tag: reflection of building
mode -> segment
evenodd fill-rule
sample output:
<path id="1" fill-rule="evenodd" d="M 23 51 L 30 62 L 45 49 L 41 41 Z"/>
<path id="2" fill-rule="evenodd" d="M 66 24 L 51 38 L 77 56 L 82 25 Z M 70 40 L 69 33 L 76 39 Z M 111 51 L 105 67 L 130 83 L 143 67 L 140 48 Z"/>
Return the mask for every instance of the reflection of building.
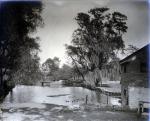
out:
<path id="1" fill-rule="evenodd" d="M 128 106 L 131 108 L 137 108 L 139 100 L 140 101 L 148 101 L 148 66 L 148 55 L 149 45 L 147 45 L 120 61 L 121 67 L 121 72 L 122 70 L 121 77 L 121 88 L 122 102 L 123 106 Z"/>

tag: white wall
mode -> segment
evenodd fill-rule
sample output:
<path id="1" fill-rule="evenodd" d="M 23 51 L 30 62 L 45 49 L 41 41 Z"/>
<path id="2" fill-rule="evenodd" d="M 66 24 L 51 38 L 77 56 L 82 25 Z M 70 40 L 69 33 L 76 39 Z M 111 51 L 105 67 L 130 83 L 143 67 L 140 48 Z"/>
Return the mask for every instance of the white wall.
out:
<path id="1" fill-rule="evenodd" d="M 149 98 L 150 100 L 149 96 L 150 92 L 150 88 L 136 87 L 128 87 L 129 93 L 128 92 L 129 96 L 129 106 L 131 109 L 138 108 L 138 102 L 141 101 L 150 101 Z"/>

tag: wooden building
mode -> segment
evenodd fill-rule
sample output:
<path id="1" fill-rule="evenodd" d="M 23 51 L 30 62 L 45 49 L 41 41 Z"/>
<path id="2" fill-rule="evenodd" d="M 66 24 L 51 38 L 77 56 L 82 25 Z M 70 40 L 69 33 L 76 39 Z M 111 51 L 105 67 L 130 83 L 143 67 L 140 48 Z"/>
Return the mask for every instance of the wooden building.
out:
<path id="1" fill-rule="evenodd" d="M 149 44 L 147 45 L 120 61 L 121 69 L 121 89 L 122 105 L 126 107 L 126 106 L 130 108 L 137 108 L 139 100 L 140 101 L 148 101 L 149 94 L 149 90 L 148 85 L 149 87 L 148 74 L 148 64 L 149 46 L 150 46 Z"/>

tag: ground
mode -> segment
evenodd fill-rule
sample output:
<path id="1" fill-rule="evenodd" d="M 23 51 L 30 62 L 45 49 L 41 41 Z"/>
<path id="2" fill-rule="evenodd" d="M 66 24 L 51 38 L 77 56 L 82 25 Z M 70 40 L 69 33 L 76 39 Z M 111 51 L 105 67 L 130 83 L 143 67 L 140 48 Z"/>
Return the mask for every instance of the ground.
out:
<path id="1" fill-rule="evenodd" d="M 14 107 L 4 108 L 3 111 L 1 120 L 4 121 L 147 121 L 147 117 L 145 117 L 145 116 L 141 118 L 137 117 L 137 114 L 134 112 L 127 112 L 107 110 L 101 110 L 101 108 L 95 108 L 92 106 L 85 106 L 73 108 L 68 108 L 68 107 L 50 104 L 41 104 L 41 106 L 33 106 L 35 105 L 30 106 L 30 108 L 25 106 L 20 108 L 18 107 L 12 108 Z"/>

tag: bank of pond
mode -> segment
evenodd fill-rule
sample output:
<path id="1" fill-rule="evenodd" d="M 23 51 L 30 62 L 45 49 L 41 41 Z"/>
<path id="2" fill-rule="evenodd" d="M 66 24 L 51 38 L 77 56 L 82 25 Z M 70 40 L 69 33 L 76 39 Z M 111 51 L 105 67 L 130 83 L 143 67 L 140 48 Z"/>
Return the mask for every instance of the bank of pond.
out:
<path id="1" fill-rule="evenodd" d="M 77 108 L 84 105 L 87 107 L 88 106 L 93 106 L 91 107 L 97 106 L 94 108 L 99 108 L 99 110 L 106 110 L 125 111 L 134 111 L 136 110 L 131 110 L 127 108 L 122 107 L 121 102 L 121 96 L 119 95 L 110 95 L 101 91 L 99 88 L 92 87 L 87 85 L 82 84 L 84 83 L 79 83 L 76 85 L 68 85 L 63 82 L 65 81 L 54 81 L 56 82 L 52 82 L 50 85 L 40 86 L 41 85 L 37 86 L 16 85 L 16 87 L 11 91 L 9 93 L 4 99 L 2 104 L 5 105 L 18 105 L 21 103 L 38 103 L 42 104 L 43 103 L 48 104 L 52 104 L 59 105 L 68 106 L 72 108 Z"/>

